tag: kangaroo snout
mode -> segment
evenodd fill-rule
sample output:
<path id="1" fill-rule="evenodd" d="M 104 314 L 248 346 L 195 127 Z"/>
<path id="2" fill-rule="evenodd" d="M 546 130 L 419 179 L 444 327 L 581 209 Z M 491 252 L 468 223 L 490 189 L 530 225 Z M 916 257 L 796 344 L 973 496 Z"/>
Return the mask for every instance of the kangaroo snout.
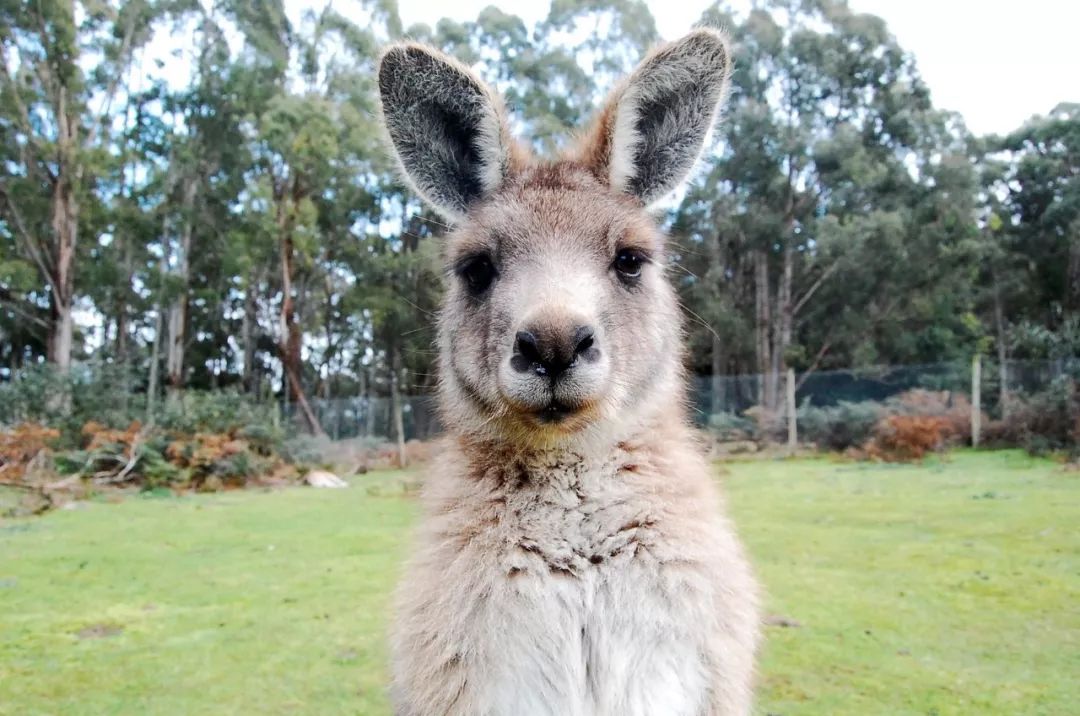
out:
<path id="1" fill-rule="evenodd" d="M 599 358 L 600 351 L 595 330 L 592 326 L 568 323 L 563 325 L 534 325 L 516 333 L 514 351 L 510 360 L 512 368 L 519 373 L 532 373 L 555 380 L 582 361 L 593 362 Z"/>
<path id="2" fill-rule="evenodd" d="M 602 328 L 578 312 L 548 305 L 540 311 L 531 312 L 508 336 L 510 349 L 501 366 L 499 384 L 502 396 L 518 409 L 539 417 L 543 423 L 557 422 L 601 398 L 607 389 L 610 357 L 604 344 Z"/>

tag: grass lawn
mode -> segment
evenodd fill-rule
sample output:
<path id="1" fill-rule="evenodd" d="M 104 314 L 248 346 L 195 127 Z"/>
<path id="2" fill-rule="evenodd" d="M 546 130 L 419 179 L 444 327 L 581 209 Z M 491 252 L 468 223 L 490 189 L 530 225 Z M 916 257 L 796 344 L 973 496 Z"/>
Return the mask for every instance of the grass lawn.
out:
<path id="1" fill-rule="evenodd" d="M 135 497 L 118 504 L 99 503 L 34 519 L 0 522 L 0 714 L 26 716 L 38 714 L 387 714 L 384 630 L 388 599 L 418 508 L 394 488 L 394 474 L 358 477 L 350 490 L 295 489 L 276 493 L 240 492 L 190 497 Z M 722 469 L 731 507 L 768 591 L 768 611 L 800 625 L 767 627 L 758 712 L 762 714 L 1076 714 L 1080 693 L 1080 475 L 1015 453 L 962 453 L 918 467 L 850 464 L 819 460 L 734 463 Z"/>

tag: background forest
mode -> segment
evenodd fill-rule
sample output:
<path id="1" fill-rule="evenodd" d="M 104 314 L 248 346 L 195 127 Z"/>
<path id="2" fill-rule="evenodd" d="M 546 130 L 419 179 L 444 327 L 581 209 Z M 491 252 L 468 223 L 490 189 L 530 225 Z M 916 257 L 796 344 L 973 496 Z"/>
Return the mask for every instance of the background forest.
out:
<path id="1" fill-rule="evenodd" d="M 316 5 L 291 24 L 282 0 L 34 0 L 4 0 L 0 5 L 0 387 L 0 423 L 78 414 L 120 426 L 133 418 L 151 420 L 186 392 L 226 390 L 254 403 L 285 405 L 303 428 L 317 433 L 327 429 L 314 404 L 328 399 L 387 396 L 401 434 L 403 396 L 427 394 L 435 381 L 432 320 L 439 296 L 439 235 L 447 228 L 402 185 L 380 137 L 374 86 L 374 66 L 383 43 L 406 36 L 436 45 L 476 66 L 507 97 L 520 134 L 545 153 L 564 145 L 609 88 L 659 38 L 650 12 L 640 0 L 554 1 L 547 19 L 533 26 L 493 6 L 471 21 L 402 27 L 394 0 Z M 700 376 L 759 374 L 756 399 L 767 412 L 781 408 L 784 373 L 964 360 L 979 352 L 997 360 L 1059 360 L 1080 355 L 1080 106 L 1062 102 L 1004 136 L 971 136 L 961 116 L 935 106 L 912 55 L 899 46 L 884 22 L 835 0 L 763 0 L 748 12 L 733 12 L 721 1 L 707 10 L 700 22 L 728 29 L 734 40 L 736 65 L 729 105 L 691 187 L 665 205 L 672 273 L 687 311 L 690 368 Z"/>

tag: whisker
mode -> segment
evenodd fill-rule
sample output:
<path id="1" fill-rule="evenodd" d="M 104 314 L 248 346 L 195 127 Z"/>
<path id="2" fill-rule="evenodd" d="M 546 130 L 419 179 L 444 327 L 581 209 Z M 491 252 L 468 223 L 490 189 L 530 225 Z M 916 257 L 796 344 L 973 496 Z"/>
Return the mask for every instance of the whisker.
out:
<path id="1" fill-rule="evenodd" d="M 445 229 L 449 231 L 453 229 L 453 227 L 447 224 L 441 222 L 434 219 L 423 216 L 423 215 L 418 214 L 411 217 L 440 227 Z"/>
<path id="2" fill-rule="evenodd" d="M 707 330 L 719 341 L 723 340 L 719 333 L 702 317 L 680 301 L 679 304 L 682 309 L 694 319 L 695 319 L 698 324 Z"/>

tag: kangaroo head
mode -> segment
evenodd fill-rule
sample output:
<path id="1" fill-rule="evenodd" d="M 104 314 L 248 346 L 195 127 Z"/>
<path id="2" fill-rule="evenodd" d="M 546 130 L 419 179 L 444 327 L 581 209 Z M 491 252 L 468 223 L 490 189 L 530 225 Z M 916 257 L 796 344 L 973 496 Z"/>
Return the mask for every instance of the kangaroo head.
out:
<path id="1" fill-rule="evenodd" d="M 449 428 L 546 444 L 629 422 L 680 397 L 681 346 L 680 319 L 675 293 L 664 274 L 664 237 L 646 208 L 673 190 L 693 168 L 726 90 L 729 62 L 725 39 L 714 31 L 701 29 L 652 53 L 610 96 L 594 125 L 571 151 L 553 161 L 536 161 L 511 136 L 501 99 L 465 66 L 431 48 L 413 44 L 394 45 L 383 56 L 378 74 L 384 119 L 400 163 L 416 191 L 456 225 L 446 243 L 447 288 L 439 328 L 441 394 Z"/>

